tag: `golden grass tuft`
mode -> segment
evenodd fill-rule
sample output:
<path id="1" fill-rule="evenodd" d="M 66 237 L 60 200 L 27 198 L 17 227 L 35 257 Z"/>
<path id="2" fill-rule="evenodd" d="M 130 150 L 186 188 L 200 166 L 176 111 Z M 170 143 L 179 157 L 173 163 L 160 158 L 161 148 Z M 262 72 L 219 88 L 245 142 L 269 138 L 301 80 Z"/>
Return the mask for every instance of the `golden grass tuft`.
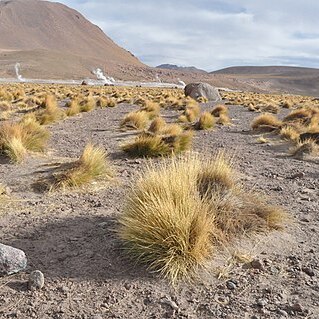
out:
<path id="1" fill-rule="evenodd" d="M 36 112 L 37 121 L 42 125 L 46 125 L 57 121 L 62 119 L 66 116 L 65 115 L 64 111 L 59 108 L 58 105 L 56 98 L 52 95 L 48 95 L 45 100 L 43 104 L 44 109 Z"/>
<path id="2" fill-rule="evenodd" d="M 294 157 L 299 159 L 303 159 L 308 156 L 318 156 L 319 154 L 319 146 L 314 139 L 308 139 L 303 141 L 298 141 L 296 145 L 289 150 L 290 154 Z"/>
<path id="3" fill-rule="evenodd" d="M 284 126 L 286 127 L 282 127 L 279 133 L 280 137 L 281 137 L 286 140 L 295 141 L 297 141 L 299 139 L 300 133 L 294 127 L 290 126 Z"/>
<path id="4" fill-rule="evenodd" d="M 94 180 L 103 178 L 110 179 L 114 176 L 114 172 L 110 164 L 107 159 L 107 155 L 106 151 L 102 148 L 89 143 L 85 147 L 83 152 L 79 160 L 75 162 L 72 168 L 68 171 L 60 174 L 55 178 L 56 180 L 53 188 L 70 188 L 79 187 L 90 182 Z"/>
<path id="5" fill-rule="evenodd" d="M 118 232 L 128 253 L 134 259 L 147 265 L 150 270 L 157 272 L 174 284 L 183 279 L 191 279 L 195 277 L 200 269 L 206 266 L 219 245 L 223 245 L 241 235 L 280 228 L 286 216 L 280 208 L 268 205 L 252 193 L 244 190 L 238 180 L 230 162 L 222 153 L 213 157 L 190 154 L 186 157 L 163 161 L 157 166 L 149 165 L 132 187 L 123 212 L 119 219 L 120 226 Z"/>
<path id="6" fill-rule="evenodd" d="M 149 118 L 148 113 L 144 111 L 134 111 L 136 112 L 131 112 L 126 115 L 125 116 L 120 125 L 122 127 L 120 128 L 134 129 L 141 130 L 146 128 Z"/>
<path id="7" fill-rule="evenodd" d="M 155 133 L 159 132 L 162 128 L 166 126 L 166 124 L 165 120 L 161 117 L 159 117 L 161 116 L 157 117 L 152 121 L 148 130 L 150 132 Z"/>
<path id="8" fill-rule="evenodd" d="M 148 113 L 149 120 L 154 118 L 160 114 L 160 105 L 157 103 L 150 101 L 145 101 L 145 105 L 142 107 L 142 111 L 144 111 Z"/>
<path id="9" fill-rule="evenodd" d="M 68 108 L 66 111 L 66 115 L 69 116 L 74 116 L 80 113 L 81 111 L 81 107 L 78 99 L 77 98 L 73 98 L 75 99 L 72 99 Z"/>
<path id="10" fill-rule="evenodd" d="M 44 151 L 49 135 L 48 131 L 39 125 L 34 116 L 28 116 L 23 119 L 20 123 L 4 123 L 0 128 L 0 149 L 3 154 L 10 158 L 11 161 L 16 162 L 21 162 L 26 156 L 28 151 L 39 152 Z"/>
<path id="11" fill-rule="evenodd" d="M 121 146 L 122 150 L 127 153 L 131 156 L 136 157 L 154 157 L 167 156 L 180 153 L 189 149 L 191 145 L 193 134 L 191 131 L 174 134 L 165 134 L 159 135 L 147 134 L 143 134 L 135 138 L 136 139 Z"/>
<path id="12" fill-rule="evenodd" d="M 216 105 L 211 112 L 212 115 L 216 117 L 218 117 L 223 114 L 226 115 L 230 114 L 229 113 L 229 111 L 226 105 L 219 104 L 221 105 Z"/>
<path id="13" fill-rule="evenodd" d="M 217 120 L 217 124 L 224 125 L 231 125 L 231 120 L 228 114 L 220 114 L 220 115 Z"/>
<path id="14" fill-rule="evenodd" d="M 277 129 L 281 127 L 282 123 L 278 118 L 271 114 L 267 113 L 263 114 L 254 119 L 251 125 L 251 126 L 253 130 L 266 131 L 272 131 Z"/>
<path id="15" fill-rule="evenodd" d="M 196 129 L 201 130 L 207 130 L 213 128 L 215 124 L 215 117 L 209 112 L 203 112 L 200 117 L 198 122 L 196 124 Z"/>
<path id="16" fill-rule="evenodd" d="M 89 95 L 80 103 L 81 107 L 81 112 L 89 112 L 95 109 L 96 105 L 96 103 L 95 98 L 91 95 Z"/>

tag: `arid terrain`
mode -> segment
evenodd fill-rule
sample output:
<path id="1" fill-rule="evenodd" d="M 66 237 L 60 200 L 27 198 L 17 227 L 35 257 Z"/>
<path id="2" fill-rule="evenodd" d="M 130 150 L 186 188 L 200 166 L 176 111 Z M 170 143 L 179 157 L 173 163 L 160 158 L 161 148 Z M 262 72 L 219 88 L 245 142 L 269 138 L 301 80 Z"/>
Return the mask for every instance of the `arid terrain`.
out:
<path id="1" fill-rule="evenodd" d="M 28 259 L 27 269 L 15 275 L 0 277 L 0 318 L 73 318 L 84 319 L 119 318 L 282 318 L 319 318 L 319 277 L 318 236 L 319 185 L 318 154 L 309 152 L 295 157 L 289 150 L 299 145 L 298 138 L 303 131 L 314 132 L 318 127 L 318 101 L 312 98 L 286 95 L 263 95 L 235 92 L 223 93 L 223 102 L 213 103 L 200 100 L 200 112 L 211 111 L 216 104 L 226 104 L 229 114 L 228 121 L 218 120 L 213 128 L 197 130 L 198 116 L 188 111 L 197 105 L 195 101 L 185 98 L 182 90 L 126 88 L 18 84 L 14 86 L 0 86 L 2 100 L 9 101 L 1 106 L 2 125 L 35 119 L 50 133 L 48 145 L 40 152 L 29 151 L 18 158 L 3 147 L 0 167 L 3 190 L 0 213 L 0 242 L 24 250 Z M 166 123 L 178 123 L 186 132 L 193 132 L 194 136 L 189 150 L 208 156 L 221 150 L 231 156 L 240 182 L 246 185 L 247 190 L 254 190 L 273 204 L 281 206 L 289 215 L 281 230 L 259 232 L 238 236 L 226 245 L 218 245 L 205 271 L 200 271 L 200 277 L 190 282 L 181 281 L 173 287 L 170 282 L 129 257 L 117 232 L 128 194 L 148 163 L 158 165 L 166 159 L 159 157 L 154 158 L 132 157 L 124 152 L 122 146 L 148 128 L 150 121 L 142 128 L 123 126 L 125 116 L 142 108 L 148 112 L 159 112 Z M 68 164 L 80 157 L 84 148 L 90 141 L 106 150 L 115 175 L 111 180 L 94 180 L 81 187 L 57 189 L 48 187 L 59 170 L 68 170 Z M 45 285 L 41 290 L 29 291 L 27 284 L 30 272 L 37 269 L 45 275 Z M 277 121 L 251 129 L 253 120 L 269 111 L 277 117 Z M 301 110 L 308 122 L 292 122 L 288 115 Z M 58 105 L 53 107 L 48 100 L 48 94 L 56 98 Z"/>

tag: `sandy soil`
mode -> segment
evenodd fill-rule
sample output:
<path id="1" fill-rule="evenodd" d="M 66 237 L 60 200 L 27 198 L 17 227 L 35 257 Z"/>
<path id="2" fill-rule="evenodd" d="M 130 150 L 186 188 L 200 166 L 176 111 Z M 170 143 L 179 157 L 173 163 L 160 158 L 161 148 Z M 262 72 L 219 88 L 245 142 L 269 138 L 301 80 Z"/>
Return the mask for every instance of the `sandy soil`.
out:
<path id="1" fill-rule="evenodd" d="M 0 242 L 20 248 L 26 252 L 29 262 L 26 272 L 9 277 L 0 278 L 0 318 L 35 318 L 44 319 L 75 318 L 79 319 L 132 318 L 319 318 L 319 259 L 318 255 L 319 209 L 319 178 L 318 161 L 300 161 L 287 156 L 286 147 L 282 143 L 260 144 L 256 142 L 257 137 L 249 132 L 249 123 L 255 115 L 241 107 L 229 106 L 234 126 L 218 128 L 213 131 L 196 133 L 193 149 L 200 152 L 211 152 L 222 148 L 235 155 L 236 166 L 241 174 L 241 178 L 248 186 L 271 196 L 274 202 L 284 206 L 292 215 L 292 222 L 285 231 L 246 239 L 220 253 L 211 265 L 211 273 L 203 274 L 203 280 L 195 284 L 182 284 L 174 289 L 164 280 L 129 261 L 123 253 L 115 232 L 117 225 L 116 220 L 122 209 L 125 196 L 137 171 L 142 170 L 146 160 L 127 159 L 119 148 L 120 144 L 132 136 L 133 132 L 121 132 L 118 128 L 120 119 L 134 106 L 122 105 L 113 109 L 98 110 L 69 119 L 51 126 L 52 135 L 49 154 L 42 157 L 32 157 L 20 165 L 0 164 L 0 172 L 4 183 L 11 188 L 13 201 L 2 205 L 0 227 Z M 101 144 L 106 148 L 117 171 L 117 180 L 103 187 L 97 184 L 92 189 L 76 192 L 44 193 L 38 186 L 38 181 L 48 176 L 54 167 L 53 163 L 72 157 L 78 157 L 85 144 L 90 140 Z M 30 271 L 40 269 L 45 275 L 45 287 L 40 291 L 28 292 L 26 284 Z M 234 250 L 251 256 L 260 261 L 262 269 L 249 269 L 230 258 Z M 168 120 L 174 120 L 176 112 L 166 111 L 165 115 Z M 217 279 L 217 272 L 221 272 L 225 275 Z"/>

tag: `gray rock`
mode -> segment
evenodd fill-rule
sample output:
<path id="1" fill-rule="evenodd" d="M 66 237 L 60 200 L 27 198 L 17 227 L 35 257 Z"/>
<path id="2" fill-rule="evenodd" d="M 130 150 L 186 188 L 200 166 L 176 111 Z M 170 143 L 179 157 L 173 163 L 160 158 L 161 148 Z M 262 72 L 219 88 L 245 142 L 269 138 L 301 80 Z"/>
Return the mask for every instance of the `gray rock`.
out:
<path id="1" fill-rule="evenodd" d="M 0 275 L 9 275 L 20 272 L 21 271 L 25 269 L 27 265 L 27 259 L 24 252 L 22 250 L 9 246 L 2 244 L 0 244 Z"/>
<path id="2" fill-rule="evenodd" d="M 29 277 L 28 286 L 30 290 L 34 290 L 43 288 L 44 284 L 44 276 L 42 272 L 38 270 L 36 270 L 32 272 Z"/>
<path id="3" fill-rule="evenodd" d="M 206 83 L 190 83 L 185 87 L 184 91 L 186 96 L 190 96 L 194 99 L 198 99 L 199 97 L 203 97 L 208 99 L 209 101 L 218 102 L 216 101 L 221 101 L 222 99 L 219 93 L 218 89 Z"/>
<path id="4" fill-rule="evenodd" d="M 263 298 L 259 298 L 257 301 L 257 305 L 260 307 L 265 307 L 268 303 L 268 301 L 267 300 Z"/>
<path id="5" fill-rule="evenodd" d="M 226 283 L 228 289 L 233 290 L 235 290 L 237 288 L 236 284 L 232 281 L 230 280 L 229 279 Z"/>

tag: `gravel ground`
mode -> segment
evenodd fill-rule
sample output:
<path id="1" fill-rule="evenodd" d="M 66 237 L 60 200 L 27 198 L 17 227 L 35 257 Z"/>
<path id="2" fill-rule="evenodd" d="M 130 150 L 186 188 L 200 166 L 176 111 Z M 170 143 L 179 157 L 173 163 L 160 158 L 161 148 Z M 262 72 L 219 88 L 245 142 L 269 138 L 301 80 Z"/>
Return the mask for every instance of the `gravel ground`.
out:
<path id="1" fill-rule="evenodd" d="M 118 128 L 123 115 L 136 107 L 129 105 L 122 105 L 116 108 L 97 110 L 49 126 L 52 135 L 48 154 L 28 158 L 23 164 L 13 165 L 1 163 L 0 170 L 3 181 L 12 191 L 11 201 L 2 204 L 0 224 L 0 242 L 25 250 L 29 262 L 27 270 L 20 274 L 0 278 L 0 318 L 55 318 L 99 319 L 111 318 L 319 318 L 319 259 L 318 255 L 319 209 L 319 162 L 315 159 L 300 161 L 287 155 L 287 145 L 274 139 L 270 143 L 257 144 L 257 136 L 249 131 L 249 124 L 256 114 L 237 106 L 229 106 L 233 126 L 216 128 L 212 131 L 197 131 L 192 145 L 195 151 L 209 153 L 223 148 L 233 156 L 242 180 L 246 185 L 271 197 L 273 202 L 282 205 L 291 215 L 291 222 L 284 231 L 242 240 L 220 252 L 211 265 L 211 272 L 202 275 L 203 280 L 193 284 L 182 284 L 174 288 L 164 280 L 129 261 L 124 254 L 114 231 L 117 226 L 116 220 L 122 209 L 125 196 L 136 173 L 142 170 L 146 163 L 144 159 L 127 159 L 118 146 L 124 141 L 135 136 L 133 132 L 121 132 Z M 89 189 L 74 192 L 45 193 L 37 186 L 39 181 L 52 173 L 53 163 L 69 158 L 77 158 L 88 140 L 102 145 L 108 150 L 110 159 L 117 171 L 117 179 L 105 185 L 96 184 Z M 28 291 L 27 286 L 28 275 L 37 268 L 45 274 L 45 287 L 39 291 Z M 255 260 L 254 267 L 249 267 L 231 258 L 235 251 L 252 256 Z M 164 115 L 168 121 L 173 121 L 177 115 L 174 111 L 164 111 Z"/>

